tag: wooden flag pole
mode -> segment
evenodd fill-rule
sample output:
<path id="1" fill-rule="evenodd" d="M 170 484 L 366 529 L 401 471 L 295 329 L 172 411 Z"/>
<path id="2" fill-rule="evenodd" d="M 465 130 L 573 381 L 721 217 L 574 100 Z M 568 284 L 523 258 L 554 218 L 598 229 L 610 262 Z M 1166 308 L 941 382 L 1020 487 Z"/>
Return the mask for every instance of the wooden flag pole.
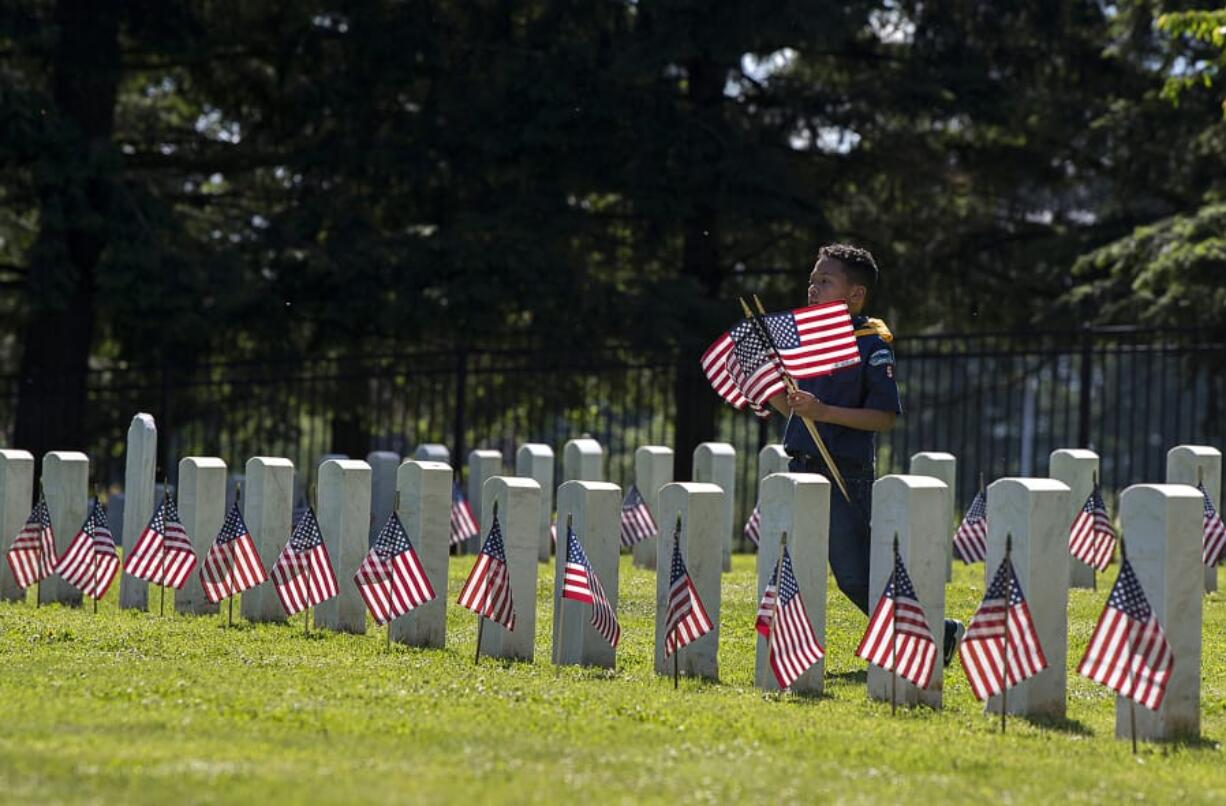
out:
<path id="1" fill-rule="evenodd" d="M 679 658 L 680 648 L 677 644 L 677 640 L 679 628 L 679 623 L 674 625 L 672 631 L 672 636 L 674 644 L 673 659 L 673 674 L 674 690 L 677 690 L 679 686 Z M 674 532 L 674 551 L 679 551 L 679 541 L 682 525 L 681 513 L 678 513 Z M 670 565 L 670 578 L 671 576 L 671 563 Z"/>
<path id="2" fill-rule="evenodd" d="M 896 715 L 897 701 L 897 589 L 895 589 L 895 597 L 891 612 L 891 640 L 892 644 L 891 651 L 891 710 L 892 716 Z M 891 575 L 891 582 L 896 583 L 896 574 L 900 559 L 898 535 L 896 531 L 893 540 L 894 569 Z"/>
<path id="3" fill-rule="evenodd" d="M 479 664 L 481 648 L 481 643 L 485 618 L 483 612 L 485 607 L 488 602 L 488 592 L 483 598 L 481 605 L 481 612 L 478 612 L 478 618 L 477 639 L 474 664 Z M 497 499 L 495 499 L 492 506 L 492 520 L 497 521 L 499 504 Z"/>
<path id="4" fill-rule="evenodd" d="M 773 578 L 775 583 L 776 593 L 772 608 L 772 618 L 770 626 L 768 641 L 768 659 L 774 652 L 779 619 L 781 579 L 781 573 L 783 558 L 783 553 L 787 544 L 787 531 L 783 530 L 781 534 L 779 553 Z"/>
<path id="5" fill-rule="evenodd" d="M 1092 494 L 1097 491 L 1099 486 L 1098 481 L 1098 471 L 1094 470 L 1092 473 Z M 1097 568 L 1091 564 L 1092 584 L 1092 590 L 1097 591 Z"/>
<path id="6" fill-rule="evenodd" d="M 773 353 L 786 388 L 789 393 L 797 392 L 798 388 L 794 380 L 784 367 L 776 344 L 768 329 L 761 320 L 761 316 L 766 314 L 765 308 L 755 294 L 754 299 L 760 313 L 756 316 L 743 298 L 740 300 L 746 317 L 755 323 L 760 335 L 765 339 Z M 844 498 L 850 503 L 850 498 L 840 471 L 831 456 L 813 421 L 801 415 L 801 419 Z"/>
<path id="7" fill-rule="evenodd" d="M 93 613 L 96 615 L 98 611 L 98 598 L 97 594 L 99 585 L 98 574 L 98 564 L 96 547 L 93 543 L 92 524 L 90 537 L 91 547 L 92 566 L 91 577 L 93 594 L 90 595 L 93 600 Z M 96 508 L 98 504 L 97 488 L 95 488 L 95 494 L 92 506 Z"/>
<path id="8" fill-rule="evenodd" d="M 1128 697 L 1129 703 L 1130 729 L 1132 750 L 1133 754 L 1137 755 L 1137 741 L 1135 704 L 1136 684 L 1134 668 L 1135 646 L 1134 631 L 1129 630 L 1129 655 L 1128 659 L 1129 679 L 1129 690 L 1132 695 Z M 1127 563 L 1127 553 L 1123 534 L 1121 533 L 1119 540 L 1121 555 L 1121 564 Z"/>
<path id="9" fill-rule="evenodd" d="M 1009 532 L 1006 537 L 1005 557 L 1006 569 L 1006 582 L 1004 596 L 1004 609 L 1005 613 L 1004 626 L 1002 677 L 1001 728 L 1003 735 L 1006 731 L 1007 709 L 1007 698 L 1009 671 L 1009 634 L 1010 606 L 1013 578 L 1013 570 L 1011 562 L 1011 554 L 1012 536 Z"/>
<path id="10" fill-rule="evenodd" d="M 228 627 L 233 627 L 233 609 L 235 593 L 232 591 L 228 599 Z M 235 506 L 239 506 L 241 498 L 241 490 L 242 488 L 241 483 L 236 485 L 235 500 Z M 230 580 L 228 587 L 232 587 L 234 581 Z M 231 561 L 231 571 L 234 569 Z"/>
<path id="11" fill-rule="evenodd" d="M 566 609 L 564 592 L 565 584 L 565 560 L 563 570 L 563 577 L 558 592 L 558 639 L 556 643 L 555 666 L 561 666 L 565 640 L 564 625 L 564 618 Z M 566 526 L 568 542 L 573 522 L 573 513 L 568 513 Z M 563 551 L 568 551 L 569 546 L 567 546 Z"/>

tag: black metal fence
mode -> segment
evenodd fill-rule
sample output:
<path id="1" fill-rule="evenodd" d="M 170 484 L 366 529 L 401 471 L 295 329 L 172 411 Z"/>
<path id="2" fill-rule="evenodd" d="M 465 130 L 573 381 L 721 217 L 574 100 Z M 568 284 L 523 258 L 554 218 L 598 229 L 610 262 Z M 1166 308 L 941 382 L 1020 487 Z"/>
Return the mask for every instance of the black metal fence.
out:
<path id="1" fill-rule="evenodd" d="M 672 445 L 675 431 L 674 380 L 678 357 L 665 353 L 649 355 L 613 348 L 563 361 L 537 350 L 417 351 L 313 360 L 225 362 L 150 370 L 119 366 L 91 371 L 88 382 L 88 447 L 95 482 L 117 487 L 122 481 L 126 429 L 134 412 L 149 411 L 158 421 L 162 464 L 174 475 L 179 456 L 219 455 L 236 471 L 253 455 L 286 456 L 301 470 L 304 490 L 322 454 L 388 450 L 408 456 L 419 443 L 448 444 L 454 459 L 477 447 L 502 450 L 508 471 L 513 473 L 515 449 L 526 441 L 553 445 L 560 467 L 562 443 L 587 433 L 606 446 L 608 479 L 626 486 L 633 481 L 633 450 L 647 444 Z M 1046 474 L 1050 450 L 1085 446 L 1100 453 L 1104 486 L 1111 489 L 1164 477 L 1166 449 L 1178 443 L 1223 443 L 1224 345 L 1194 331 L 1109 328 L 1064 333 L 942 334 L 898 339 L 898 376 L 906 412 L 893 431 L 878 438 L 878 473 L 903 472 L 915 451 L 948 451 L 959 457 L 959 502 L 972 495 L 980 471 L 988 477 Z M 738 452 L 737 519 L 742 522 L 754 504 L 758 449 L 779 437 L 783 421 L 759 422 L 751 415 L 726 409 L 719 416 L 716 439 L 733 444 Z M 10 445 L 18 379 L 0 377 L 0 437 Z"/>

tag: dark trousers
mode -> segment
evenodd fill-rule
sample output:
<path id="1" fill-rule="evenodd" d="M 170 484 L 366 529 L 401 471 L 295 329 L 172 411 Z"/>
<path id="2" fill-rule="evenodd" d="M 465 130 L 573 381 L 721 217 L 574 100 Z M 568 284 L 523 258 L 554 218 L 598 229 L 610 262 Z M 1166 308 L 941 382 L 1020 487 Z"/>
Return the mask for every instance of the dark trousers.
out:
<path id="1" fill-rule="evenodd" d="M 831 483 L 829 541 L 828 546 L 829 562 L 839 588 L 846 597 L 867 616 L 870 612 L 869 592 L 872 500 L 873 475 L 864 473 L 865 467 L 859 466 L 856 475 L 844 471 L 844 479 L 851 502 L 845 499 L 835 483 Z M 807 458 L 791 458 L 789 465 L 790 472 L 820 473 L 830 478 L 822 460 Z M 952 634 L 955 623 L 948 619 L 945 623 L 946 634 Z M 841 467 L 844 463 L 836 459 Z"/>

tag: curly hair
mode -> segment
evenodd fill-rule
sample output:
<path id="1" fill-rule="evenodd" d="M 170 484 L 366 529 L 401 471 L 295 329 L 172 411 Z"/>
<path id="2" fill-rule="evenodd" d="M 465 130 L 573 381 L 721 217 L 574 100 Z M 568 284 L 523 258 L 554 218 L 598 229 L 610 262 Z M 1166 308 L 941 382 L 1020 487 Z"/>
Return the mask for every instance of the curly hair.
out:
<path id="1" fill-rule="evenodd" d="M 844 243 L 836 243 L 823 246 L 819 249 L 818 260 L 825 258 L 839 261 L 843 266 L 848 278 L 852 283 L 862 285 L 866 288 L 870 297 L 875 290 L 880 272 L 873 256 L 867 249 Z"/>

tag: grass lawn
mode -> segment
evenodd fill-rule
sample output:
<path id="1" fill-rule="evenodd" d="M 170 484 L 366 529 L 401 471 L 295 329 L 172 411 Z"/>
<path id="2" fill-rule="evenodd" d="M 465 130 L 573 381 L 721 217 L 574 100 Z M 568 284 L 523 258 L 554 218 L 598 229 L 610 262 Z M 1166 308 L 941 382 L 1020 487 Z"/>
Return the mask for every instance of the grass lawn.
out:
<path id="1" fill-rule="evenodd" d="M 723 587 L 719 685 L 683 679 L 680 691 L 652 673 L 654 575 L 622 564 L 622 644 L 616 672 L 554 667 L 548 662 L 552 565 L 540 567 L 536 663 L 473 662 L 475 617 L 449 604 L 448 648 L 440 652 L 385 646 L 383 634 L 302 636 L 300 620 L 292 626 L 224 626 L 226 617 L 155 616 L 117 610 L 118 583 L 96 616 L 86 609 L 0 604 L 0 799 L 6 802 L 239 801 L 321 802 L 374 801 L 881 801 L 1114 801 L 1121 797 L 1183 802 L 1226 800 L 1226 761 L 1219 743 L 1226 734 L 1226 600 L 1220 592 L 1205 599 L 1201 742 L 1144 746 L 1139 758 L 1113 736 L 1113 694 L 1073 673 L 1106 596 L 1109 580 L 1096 592 L 1071 592 L 1069 719 L 1047 727 L 1012 718 L 1006 737 L 974 700 L 959 666 L 947 680 L 944 711 L 890 709 L 865 697 L 865 664 L 852 656 L 866 621 L 832 586 L 827 646 L 827 695 L 818 699 L 763 694 L 752 688 L 755 608 L 754 557 L 737 556 Z M 948 591 L 950 613 L 967 620 L 982 593 L 982 566 L 959 567 Z M 448 595 L 453 602 L 471 561 L 453 558 Z"/>

